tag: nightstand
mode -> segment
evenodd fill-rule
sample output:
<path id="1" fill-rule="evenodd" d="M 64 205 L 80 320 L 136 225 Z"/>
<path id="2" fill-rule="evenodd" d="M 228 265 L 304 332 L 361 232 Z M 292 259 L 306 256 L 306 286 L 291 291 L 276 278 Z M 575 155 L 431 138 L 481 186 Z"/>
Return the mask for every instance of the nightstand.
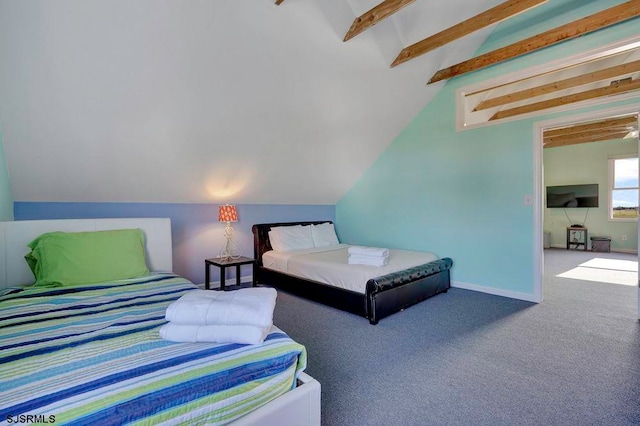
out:
<path id="1" fill-rule="evenodd" d="M 220 290 L 225 291 L 225 271 L 227 267 L 236 267 L 236 285 L 240 287 L 241 281 L 240 273 L 242 265 L 253 265 L 252 276 L 252 287 L 255 287 L 256 283 L 255 279 L 256 275 L 255 272 L 256 260 L 252 258 L 240 257 L 234 259 L 232 258 L 227 259 L 219 258 L 215 258 L 205 259 L 205 289 L 210 289 L 210 270 L 211 264 L 220 268 Z"/>
<path id="2" fill-rule="evenodd" d="M 566 234 L 566 249 L 569 250 L 573 248 L 578 250 L 581 245 L 585 251 L 587 250 L 588 230 L 586 227 L 567 227 Z"/>

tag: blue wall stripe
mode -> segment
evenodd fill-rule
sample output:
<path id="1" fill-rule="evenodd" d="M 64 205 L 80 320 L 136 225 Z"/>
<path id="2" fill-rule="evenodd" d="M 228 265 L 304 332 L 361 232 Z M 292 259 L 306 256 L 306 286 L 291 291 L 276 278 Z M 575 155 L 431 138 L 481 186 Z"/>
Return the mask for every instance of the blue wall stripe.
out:
<path id="1" fill-rule="evenodd" d="M 223 203 L 199 204 L 176 203 L 101 203 L 14 201 L 14 215 L 16 220 L 72 219 L 91 218 L 169 217 L 172 222 L 173 252 L 174 271 L 195 283 L 204 283 L 204 259 L 217 256 L 224 242 L 224 224 L 217 221 L 218 205 Z M 258 223 L 319 220 L 335 220 L 335 205 L 283 205 L 261 204 L 237 204 L 239 220 L 234 226 L 234 240 L 239 247 L 241 254 L 248 257 L 253 257 L 253 238 L 251 227 Z M 235 268 L 229 268 L 227 278 L 231 282 L 235 276 Z M 219 271 L 212 267 L 212 281 L 219 280 Z M 241 271 L 241 275 L 251 275 L 251 268 L 247 267 Z"/>

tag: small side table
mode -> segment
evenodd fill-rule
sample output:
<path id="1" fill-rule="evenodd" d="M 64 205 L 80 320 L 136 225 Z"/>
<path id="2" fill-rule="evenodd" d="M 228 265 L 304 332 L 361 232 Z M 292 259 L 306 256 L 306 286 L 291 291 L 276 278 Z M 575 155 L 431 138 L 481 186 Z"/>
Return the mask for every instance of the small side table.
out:
<path id="1" fill-rule="evenodd" d="M 587 251 L 588 232 L 587 228 L 583 227 L 566 227 L 566 249 L 570 250 L 572 246 L 576 246 L 573 248 L 577 249 L 581 246 L 583 246 L 584 251 Z M 580 239 L 575 238 L 576 233 L 582 234 Z M 572 235 L 574 239 L 572 241 Z"/>
<path id="2" fill-rule="evenodd" d="M 256 275 L 255 272 L 256 260 L 252 258 L 242 257 L 231 259 L 215 258 L 205 259 L 205 289 L 210 289 L 210 270 L 211 264 L 220 268 L 220 290 L 225 291 L 225 268 L 235 266 L 236 268 L 236 285 L 240 286 L 241 283 L 240 270 L 241 265 L 249 264 L 253 265 L 253 271 L 252 287 L 255 287 L 256 283 L 255 279 Z"/>

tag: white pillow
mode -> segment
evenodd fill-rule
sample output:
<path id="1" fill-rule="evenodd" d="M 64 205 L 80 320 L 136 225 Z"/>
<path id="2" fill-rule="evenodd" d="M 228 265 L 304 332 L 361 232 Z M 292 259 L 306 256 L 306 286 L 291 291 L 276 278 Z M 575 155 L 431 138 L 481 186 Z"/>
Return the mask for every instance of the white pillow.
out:
<path id="1" fill-rule="evenodd" d="M 300 249 L 313 248 L 314 244 L 311 233 L 311 226 L 306 226 L 297 225 L 295 226 L 290 226 L 274 227 L 268 232 L 271 245 L 273 250 L 277 252 L 282 252 Z"/>
<path id="2" fill-rule="evenodd" d="M 334 224 L 330 223 L 324 223 L 317 225 L 311 225 L 311 231 L 313 242 L 315 247 L 321 247 L 340 244 L 335 231 Z"/>

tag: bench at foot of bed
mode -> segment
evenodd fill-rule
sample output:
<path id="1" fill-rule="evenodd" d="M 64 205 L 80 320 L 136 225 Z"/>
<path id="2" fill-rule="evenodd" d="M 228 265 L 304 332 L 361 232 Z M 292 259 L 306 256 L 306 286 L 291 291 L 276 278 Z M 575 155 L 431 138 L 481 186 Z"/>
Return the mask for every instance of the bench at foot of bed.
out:
<path id="1" fill-rule="evenodd" d="M 442 292 L 446 292 L 450 287 L 450 272 L 453 262 L 449 257 L 438 260 L 404 270 L 371 279 L 366 284 L 366 316 L 373 325 L 377 324 L 380 319 L 392 314 Z"/>

